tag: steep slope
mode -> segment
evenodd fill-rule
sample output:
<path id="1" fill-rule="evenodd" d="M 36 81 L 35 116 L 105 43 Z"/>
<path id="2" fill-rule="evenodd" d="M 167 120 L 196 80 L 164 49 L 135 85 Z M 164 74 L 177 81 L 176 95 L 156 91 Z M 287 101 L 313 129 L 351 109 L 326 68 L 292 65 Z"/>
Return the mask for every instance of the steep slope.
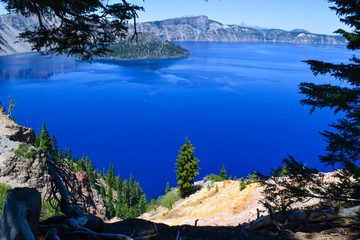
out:
<path id="1" fill-rule="evenodd" d="M 261 193 L 264 189 L 262 184 L 258 182 L 248 184 L 244 190 L 240 190 L 239 181 L 226 180 L 221 182 L 202 181 L 194 183 L 201 189 L 188 197 L 175 202 L 171 210 L 160 206 L 154 210 L 141 216 L 142 219 L 165 224 L 172 226 L 179 225 L 194 225 L 197 219 L 197 226 L 236 226 L 240 224 L 247 223 L 256 220 L 259 211 L 260 216 L 264 215 L 268 215 L 268 210 L 259 202 L 265 196 Z M 320 199 L 309 199 L 305 202 L 295 202 L 292 207 L 300 209 L 317 205 Z M 333 179 L 333 173 L 327 173 L 324 178 L 328 181 Z"/>
<path id="2" fill-rule="evenodd" d="M 19 33 L 31 29 L 35 28 L 38 24 L 37 18 L 33 17 L 26 18 L 21 15 L 10 14 L 6 15 L 0 15 L 0 55 L 12 54 L 26 52 L 31 52 L 31 48 L 30 44 L 20 40 L 18 37 Z"/>
<path id="3" fill-rule="evenodd" d="M 245 222 L 249 222 L 256 219 L 257 215 L 257 209 L 264 211 L 265 210 L 258 201 L 261 197 L 262 188 L 259 183 L 255 183 L 248 185 L 246 189 L 240 191 L 239 186 L 239 181 L 235 181 L 227 180 L 227 181 L 212 183 L 208 181 L 209 187 L 203 187 L 202 189 L 186 198 L 180 200 L 176 202 L 171 210 L 161 207 L 159 207 L 155 210 L 141 216 L 142 219 L 148 220 L 173 226 L 174 225 L 182 225 L 186 224 L 193 225 L 198 218 L 197 225 L 200 226 L 236 226 Z"/>
<path id="4" fill-rule="evenodd" d="M 207 16 L 197 15 L 184 17 L 137 24 L 138 32 L 152 32 L 164 39 L 170 41 L 204 41 L 227 42 L 265 42 L 280 43 L 303 44 L 345 44 L 346 40 L 340 36 L 334 36 L 315 34 L 310 33 L 306 31 L 297 30 L 293 31 L 286 31 L 278 29 L 266 29 L 264 30 L 238 26 L 239 25 L 227 25 L 211 20 Z"/>
<path id="5" fill-rule="evenodd" d="M 21 126 L 16 123 L 8 117 L 4 108 L 0 103 L 0 183 L 4 183 L 13 187 L 28 187 L 37 189 L 41 193 L 43 197 L 46 197 L 47 190 L 49 186 L 49 175 L 46 173 L 44 163 L 44 157 L 39 148 L 34 147 L 36 137 L 33 129 Z M 77 172 L 76 177 L 79 181 L 82 192 L 86 198 L 89 207 L 88 211 L 102 217 L 106 215 L 106 209 L 104 201 L 96 189 L 90 187 L 90 183 L 87 174 L 82 172 Z"/>

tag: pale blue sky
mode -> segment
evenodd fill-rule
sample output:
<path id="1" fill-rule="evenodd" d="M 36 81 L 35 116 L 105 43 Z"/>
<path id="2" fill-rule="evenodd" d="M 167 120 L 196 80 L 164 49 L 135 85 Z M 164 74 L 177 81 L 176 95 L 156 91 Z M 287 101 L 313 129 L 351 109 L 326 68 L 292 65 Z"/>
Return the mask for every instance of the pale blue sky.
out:
<path id="1" fill-rule="evenodd" d="M 349 30 L 346 26 L 341 23 L 335 13 L 329 9 L 330 4 L 325 0 L 208 0 L 208 3 L 204 0 L 129 0 L 129 2 L 145 7 L 145 12 L 140 12 L 138 21 L 151 21 L 196 14 L 207 15 L 211 19 L 227 24 L 245 24 L 249 26 L 258 26 L 268 28 L 277 28 L 287 30 L 292 30 L 298 28 L 302 28 L 314 33 L 332 34 L 337 29 L 341 27 Z M 6 11 L 0 10 L 1 14 Z M 110 2 L 117 2 L 114 0 L 110 0 Z"/>

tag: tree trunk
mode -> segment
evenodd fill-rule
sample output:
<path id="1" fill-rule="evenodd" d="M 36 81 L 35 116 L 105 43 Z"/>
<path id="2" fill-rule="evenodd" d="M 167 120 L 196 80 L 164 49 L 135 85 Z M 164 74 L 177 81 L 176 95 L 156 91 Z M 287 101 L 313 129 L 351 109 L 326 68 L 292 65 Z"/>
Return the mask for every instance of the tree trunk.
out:
<path id="1" fill-rule="evenodd" d="M 305 224 L 311 222 L 328 221 L 332 221 L 341 218 L 350 218 L 360 220 L 360 205 L 355 207 L 349 208 L 333 208 L 321 210 L 307 210 L 299 211 L 301 210 L 293 211 L 287 211 L 274 213 L 273 216 L 269 215 L 260 218 L 251 223 L 248 227 L 248 229 L 253 230 L 269 226 L 274 225 L 280 230 L 280 227 L 284 225 L 284 223 L 299 224 Z"/>
<path id="2" fill-rule="evenodd" d="M 7 191 L 3 210 L 0 221 L 0 239 L 5 240 L 35 240 L 38 232 L 38 227 L 40 215 L 41 207 L 41 195 L 37 190 L 29 188 L 15 188 Z"/>

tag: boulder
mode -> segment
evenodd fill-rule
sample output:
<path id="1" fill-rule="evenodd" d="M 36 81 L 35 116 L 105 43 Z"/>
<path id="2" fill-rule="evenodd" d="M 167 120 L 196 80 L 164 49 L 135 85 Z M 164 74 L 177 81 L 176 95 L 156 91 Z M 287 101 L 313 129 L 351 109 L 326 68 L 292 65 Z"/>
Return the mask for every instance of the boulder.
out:
<path id="1" fill-rule="evenodd" d="M 7 138 L 12 141 L 23 142 L 30 144 L 34 144 L 36 139 L 36 137 L 35 133 L 33 129 L 22 126 L 19 125 L 9 118 L 4 107 L 0 104 L 0 135 L 1 135 Z"/>

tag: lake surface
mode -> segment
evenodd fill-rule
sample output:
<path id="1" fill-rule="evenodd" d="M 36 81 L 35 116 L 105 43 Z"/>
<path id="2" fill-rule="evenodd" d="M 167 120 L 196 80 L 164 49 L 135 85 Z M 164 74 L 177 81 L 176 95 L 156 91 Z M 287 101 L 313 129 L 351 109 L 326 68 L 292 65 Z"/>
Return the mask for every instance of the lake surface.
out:
<path id="1" fill-rule="evenodd" d="M 169 60 L 82 63 L 63 56 L 45 57 L 34 54 L 23 54 L 0 57 L 0 101 L 8 107 L 8 95 L 17 101 L 13 117 L 20 123 L 39 131 L 44 120 L 50 132 L 55 134 L 60 148 L 71 148 L 75 156 L 86 153 L 98 169 L 108 168 L 110 162 L 114 163 L 116 173 L 127 179 L 132 172 L 148 195 L 152 198 L 164 193 L 166 182 L 170 182 L 170 186 L 176 187 L 175 161 L 187 135 L 195 148 L 195 156 L 200 159 L 200 173 L 198 180 L 211 173 L 219 173 L 224 163 L 228 175 L 240 177 L 257 170 L 265 173 L 280 165 L 281 161 L 288 153 L 310 166 L 323 168 L 317 159 L 326 145 L 318 132 L 325 129 L 335 118 L 330 110 L 316 111 L 310 116 L 310 108 L 299 104 L 298 84 L 302 82 L 337 83 L 333 78 L 326 76 L 314 77 L 306 64 L 300 61 L 311 59 L 339 62 L 348 60 L 353 55 L 342 46 L 303 46 L 272 44 L 228 43 L 179 43 L 192 53 L 188 59 Z"/>

